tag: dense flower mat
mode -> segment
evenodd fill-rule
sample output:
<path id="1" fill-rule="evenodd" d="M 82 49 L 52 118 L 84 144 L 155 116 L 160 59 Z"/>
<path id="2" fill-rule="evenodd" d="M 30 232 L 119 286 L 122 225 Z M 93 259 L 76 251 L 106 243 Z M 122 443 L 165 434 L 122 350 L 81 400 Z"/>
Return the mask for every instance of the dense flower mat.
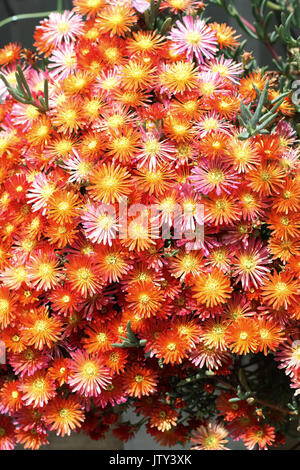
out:
<path id="1" fill-rule="evenodd" d="M 63 436 L 77 430 L 87 433 L 94 439 L 103 438 L 111 426 L 115 435 L 126 441 L 145 423 L 148 433 L 164 446 L 191 442 L 194 449 L 224 449 L 229 435 L 242 440 L 249 449 L 283 443 L 287 424 L 298 414 L 297 394 L 300 389 L 299 291 L 300 251 L 300 221 L 299 154 L 293 122 L 294 107 L 288 94 L 280 98 L 276 84 L 259 70 L 244 69 L 251 59 L 247 52 L 234 59 L 240 41 L 232 27 L 205 20 L 202 2 L 190 0 L 136 1 L 74 0 L 74 10 L 50 14 L 35 30 L 35 53 L 13 43 L 0 50 L 1 73 L 0 140 L 0 335 L 4 363 L 0 370 L 0 449 L 9 450 L 19 443 L 34 450 L 46 443 L 49 430 Z M 260 117 L 271 111 L 271 118 L 256 132 L 246 132 L 240 119 L 241 105 L 249 120 L 257 108 Z M 141 416 L 137 423 L 117 423 L 119 417 L 130 405 Z M 134 213 L 124 218 L 124 200 L 127 208 L 142 207 L 143 220 Z M 204 236 L 193 239 L 187 235 L 204 224 Z M 158 214 L 149 214 L 152 206 L 160 208 Z M 172 236 L 175 226 L 182 236 Z M 120 221 L 126 219 L 126 231 Z"/>

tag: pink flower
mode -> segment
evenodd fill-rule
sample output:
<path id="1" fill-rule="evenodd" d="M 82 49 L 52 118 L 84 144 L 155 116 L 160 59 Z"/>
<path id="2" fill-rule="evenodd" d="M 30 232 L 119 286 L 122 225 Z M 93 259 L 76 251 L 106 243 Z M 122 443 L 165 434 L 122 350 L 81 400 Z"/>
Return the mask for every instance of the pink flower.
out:
<path id="1" fill-rule="evenodd" d="M 138 12 L 143 13 L 150 7 L 150 1 L 148 0 L 132 0 L 132 5 Z"/>
<path id="2" fill-rule="evenodd" d="M 48 68 L 51 69 L 52 78 L 62 80 L 69 76 L 72 73 L 76 72 L 77 62 L 75 48 L 73 42 L 60 47 L 59 49 L 55 49 L 49 59 L 49 63 Z"/>
<path id="3" fill-rule="evenodd" d="M 155 131 L 149 132 L 145 132 L 141 129 L 142 142 L 141 143 L 141 148 L 136 158 L 138 162 L 137 168 L 140 168 L 144 166 L 148 167 L 150 171 L 156 169 L 160 165 L 167 163 L 171 160 L 175 160 L 175 147 L 170 141 L 166 140 L 160 140 L 160 136 L 159 132 Z"/>
<path id="4" fill-rule="evenodd" d="M 243 67 L 241 63 L 237 63 L 230 59 L 226 59 L 223 54 L 220 58 L 215 58 L 211 61 L 203 66 L 202 72 L 210 72 L 214 74 L 218 74 L 221 78 L 230 80 L 234 83 L 238 83 L 238 79 L 239 75 L 243 72 Z"/>
<path id="5" fill-rule="evenodd" d="M 202 160 L 199 166 L 192 168 L 190 179 L 192 183 L 196 190 L 202 192 L 203 194 L 207 194 L 215 190 L 217 195 L 220 195 L 222 191 L 224 191 L 229 194 L 232 192 L 232 189 L 236 189 L 240 183 L 237 179 L 237 175 L 232 169 L 230 165 L 219 162 L 208 161 Z"/>
<path id="6" fill-rule="evenodd" d="M 44 21 L 37 29 L 41 31 L 43 40 L 48 44 L 50 44 L 56 47 L 60 46 L 63 42 L 66 43 L 74 42 L 82 33 L 83 28 L 83 24 L 82 17 L 70 11 L 65 11 L 61 14 L 55 11 L 49 15 L 49 19 Z"/>
<path id="7" fill-rule="evenodd" d="M 80 350 L 77 350 L 72 356 L 70 363 L 70 368 L 71 374 L 68 382 L 73 392 L 76 392 L 87 397 L 96 397 L 101 394 L 101 391 L 107 387 L 107 385 L 111 383 L 112 379 L 109 370 L 105 365 L 102 359 L 96 356 L 90 356 L 86 353 L 84 353 Z"/>
<path id="8" fill-rule="evenodd" d="M 203 20 L 195 19 L 191 16 L 186 16 L 182 18 L 183 24 L 178 20 L 175 27 L 173 27 L 168 38 L 173 42 L 172 47 L 178 54 L 186 53 L 186 57 L 192 61 L 194 54 L 197 60 L 201 65 L 204 61 L 204 58 L 209 59 L 213 58 L 217 50 L 217 41 L 215 32 L 208 27 Z"/>
<path id="9" fill-rule="evenodd" d="M 248 290 L 253 286 L 257 289 L 264 281 L 271 269 L 265 266 L 266 265 L 271 263 L 269 252 L 267 247 L 263 245 L 260 241 L 256 241 L 255 239 L 251 239 L 246 249 L 235 254 L 235 257 L 233 263 L 233 276 L 236 277 L 236 282 L 241 281 L 243 289 Z"/>
<path id="10" fill-rule="evenodd" d="M 116 238 L 116 233 L 118 229 L 118 226 L 115 214 L 113 212 L 113 206 L 108 206 L 104 204 L 97 207 L 89 205 L 82 215 L 83 227 L 85 231 L 86 237 L 90 239 L 94 243 L 100 243 L 112 245 L 112 240 Z M 111 207 L 112 211 L 107 210 Z"/>

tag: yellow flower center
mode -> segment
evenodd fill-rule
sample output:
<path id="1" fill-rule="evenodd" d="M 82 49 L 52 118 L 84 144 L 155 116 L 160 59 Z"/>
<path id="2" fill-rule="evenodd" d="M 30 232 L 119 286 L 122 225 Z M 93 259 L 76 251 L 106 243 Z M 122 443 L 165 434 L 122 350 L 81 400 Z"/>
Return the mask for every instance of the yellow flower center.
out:
<path id="1" fill-rule="evenodd" d="M 150 296 L 146 294 L 141 294 L 139 298 L 139 302 L 143 304 L 145 304 L 149 302 L 150 298 Z"/>
<path id="2" fill-rule="evenodd" d="M 109 254 L 111 255 L 107 255 L 105 258 L 106 263 L 110 265 L 114 265 L 116 264 L 118 259 L 116 255 L 114 254 Z"/>
<path id="3" fill-rule="evenodd" d="M 97 340 L 99 343 L 103 343 L 107 341 L 107 335 L 104 333 L 99 333 L 97 336 Z"/>
<path id="4" fill-rule="evenodd" d="M 5 299 L 0 299 L 0 315 L 2 316 L 8 312 L 9 310 L 9 302 Z"/>
<path id="5" fill-rule="evenodd" d="M 59 411 L 59 415 L 61 418 L 65 418 L 68 417 L 69 413 L 69 410 L 64 408 Z"/>
<path id="6" fill-rule="evenodd" d="M 53 266 L 51 264 L 47 263 L 42 263 L 39 267 L 39 275 L 43 278 L 50 277 L 53 272 Z"/>
<path id="7" fill-rule="evenodd" d="M 33 384 L 35 390 L 36 389 L 38 391 L 42 391 L 45 387 L 45 380 L 41 378 L 37 379 L 36 379 Z"/>
<path id="8" fill-rule="evenodd" d="M 280 220 L 281 224 L 284 226 L 288 226 L 289 224 L 289 218 L 287 217 L 282 217 Z"/>
<path id="9" fill-rule="evenodd" d="M 286 283 L 282 282 L 278 282 L 275 286 L 275 289 L 280 293 L 285 293 L 288 289 Z"/>
<path id="10" fill-rule="evenodd" d="M 252 271 L 256 268 L 257 264 L 256 260 L 254 256 L 249 256 L 245 255 L 240 258 L 240 264 L 243 270 L 246 271 Z"/>
<path id="11" fill-rule="evenodd" d="M 136 375 L 135 377 L 135 381 L 138 383 L 142 382 L 144 380 L 144 376 L 140 375 Z"/>
<path id="12" fill-rule="evenodd" d="M 260 331 L 260 336 L 262 339 L 266 339 L 269 338 L 269 331 L 267 329 L 261 328 Z"/>
<path id="13" fill-rule="evenodd" d="M 46 322 L 42 320 L 38 320 L 35 324 L 35 329 L 39 332 L 44 332 L 47 328 L 47 322 Z"/>
<path id="14" fill-rule="evenodd" d="M 77 272 L 77 276 L 79 280 L 85 281 L 89 279 L 91 277 L 91 273 L 89 269 L 85 268 L 80 268 Z"/>
<path id="15" fill-rule="evenodd" d="M 61 22 L 57 24 L 57 29 L 59 33 L 64 34 L 70 30 L 70 25 L 69 23 L 65 21 L 61 21 Z"/>
<path id="16" fill-rule="evenodd" d="M 83 370 L 84 374 L 89 377 L 94 377 L 96 375 L 97 369 L 94 363 L 90 362 L 89 362 L 84 365 Z"/>
<path id="17" fill-rule="evenodd" d="M 241 332 L 239 336 L 240 339 L 242 340 L 246 340 L 248 337 L 248 333 L 246 332 Z"/>
<path id="18" fill-rule="evenodd" d="M 224 181 L 225 177 L 223 172 L 220 170 L 212 170 L 207 174 L 207 178 L 210 183 L 217 184 Z"/>
<path id="19" fill-rule="evenodd" d="M 186 255 L 182 260 L 182 264 L 183 268 L 187 270 L 191 270 L 197 266 L 197 260 L 190 255 Z"/>
<path id="20" fill-rule="evenodd" d="M 216 436 L 214 435 L 208 435 L 205 439 L 205 447 L 211 449 L 216 449 L 214 448 L 218 447 L 218 440 Z"/>
<path id="21" fill-rule="evenodd" d="M 149 139 L 145 144 L 144 148 L 146 153 L 151 156 L 154 156 L 158 154 L 160 150 L 160 143 L 158 140 L 154 139 Z"/>
<path id="22" fill-rule="evenodd" d="M 186 42 L 191 45 L 197 45 L 202 37 L 202 36 L 199 32 L 195 31 L 188 31 L 186 35 L 185 36 Z"/>

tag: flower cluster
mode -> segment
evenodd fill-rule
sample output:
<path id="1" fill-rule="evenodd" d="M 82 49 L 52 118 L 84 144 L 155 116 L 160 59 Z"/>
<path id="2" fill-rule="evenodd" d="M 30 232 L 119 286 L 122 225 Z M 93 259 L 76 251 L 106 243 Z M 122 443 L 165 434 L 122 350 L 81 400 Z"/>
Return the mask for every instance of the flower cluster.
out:
<path id="1" fill-rule="evenodd" d="M 251 375 L 267 373 L 268 366 L 285 385 L 288 398 L 300 390 L 299 292 L 300 254 L 300 177 L 296 134 L 289 120 L 294 111 L 289 96 L 283 98 L 267 131 L 242 140 L 243 129 L 238 120 L 241 104 L 255 108 L 257 94 L 267 90 L 265 113 L 271 109 L 279 93 L 258 69 L 245 76 L 242 64 L 230 57 L 239 44 L 235 31 L 229 26 L 201 19 L 202 2 L 190 0 L 156 2 L 157 28 L 149 28 L 152 13 L 148 0 L 74 0 L 74 10 L 51 14 L 35 30 L 36 55 L 24 52 L 18 44 L 10 44 L 0 50 L 1 82 L 0 129 L 0 338 L 6 349 L 6 360 L 0 370 L 0 449 L 13 449 L 17 442 L 35 450 L 46 443 L 49 430 L 63 436 L 80 429 L 99 440 L 112 425 L 115 435 L 126 441 L 145 422 L 148 433 L 163 445 L 192 442 L 194 449 L 225 449 L 227 434 L 243 440 L 248 449 L 282 443 L 281 425 L 296 412 L 271 399 L 271 403 L 250 387 Z M 142 417 L 138 424 L 117 423 L 120 410 L 133 406 Z M 149 225 L 128 211 L 124 230 L 122 201 L 141 209 Z M 201 222 L 204 226 L 204 236 L 195 240 L 189 236 Z M 172 236 L 175 225 L 180 228 L 181 237 Z M 154 204 L 159 212 L 153 217 L 148 213 Z M 19 93 L 9 93 L 18 84 Z"/>

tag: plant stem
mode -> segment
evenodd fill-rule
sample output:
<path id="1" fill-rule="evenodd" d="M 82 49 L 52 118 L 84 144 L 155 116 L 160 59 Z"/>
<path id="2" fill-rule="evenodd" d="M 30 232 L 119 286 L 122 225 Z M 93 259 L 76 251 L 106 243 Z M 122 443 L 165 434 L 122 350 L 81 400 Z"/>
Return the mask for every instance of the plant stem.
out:
<path id="1" fill-rule="evenodd" d="M 288 449 L 289 450 L 293 450 L 297 449 L 300 445 L 300 441 L 299 441 L 297 442 L 293 445 L 293 446 Z"/>
<path id="2" fill-rule="evenodd" d="M 284 414 L 294 415 L 294 412 L 292 411 L 279 406 L 266 402 L 263 400 L 258 399 L 254 397 L 255 402 L 269 408 L 280 412 Z"/>
<path id="3" fill-rule="evenodd" d="M 0 28 L 12 22 L 15 22 L 21 20 L 39 18 L 49 16 L 52 12 L 53 11 L 48 11 L 46 12 L 29 13 L 23 14 L 15 15 L 7 18 L 1 21 L 0 22 Z"/>
<path id="4" fill-rule="evenodd" d="M 142 418 L 141 420 L 134 424 L 134 426 L 136 429 L 137 432 L 141 427 L 141 426 L 147 422 L 148 418 L 146 417 Z"/>
<path id="5" fill-rule="evenodd" d="M 265 44 L 268 49 L 271 53 L 277 62 L 279 62 L 279 56 L 273 47 L 268 40 L 267 42 L 266 40 Z"/>
<path id="6" fill-rule="evenodd" d="M 294 413 L 290 410 L 284 408 L 280 406 L 275 405 L 260 399 L 253 397 L 255 402 L 259 404 L 269 408 L 280 412 L 284 414 L 294 415 Z M 223 380 L 218 377 L 211 377 L 213 378 L 223 385 L 228 387 L 228 389 L 235 391 L 236 391 L 235 387 Z"/>
<path id="7" fill-rule="evenodd" d="M 63 11 L 63 0 L 57 0 L 57 8 L 56 8 L 59 13 L 62 13 Z"/>
<path id="8" fill-rule="evenodd" d="M 267 4 L 267 6 L 271 9 L 275 10 L 280 11 L 283 9 L 280 5 L 278 5 L 271 1 L 268 1 Z"/>
<path id="9" fill-rule="evenodd" d="M 242 16 L 240 14 L 240 18 L 243 22 L 252 32 L 257 33 L 255 27 Z"/>

